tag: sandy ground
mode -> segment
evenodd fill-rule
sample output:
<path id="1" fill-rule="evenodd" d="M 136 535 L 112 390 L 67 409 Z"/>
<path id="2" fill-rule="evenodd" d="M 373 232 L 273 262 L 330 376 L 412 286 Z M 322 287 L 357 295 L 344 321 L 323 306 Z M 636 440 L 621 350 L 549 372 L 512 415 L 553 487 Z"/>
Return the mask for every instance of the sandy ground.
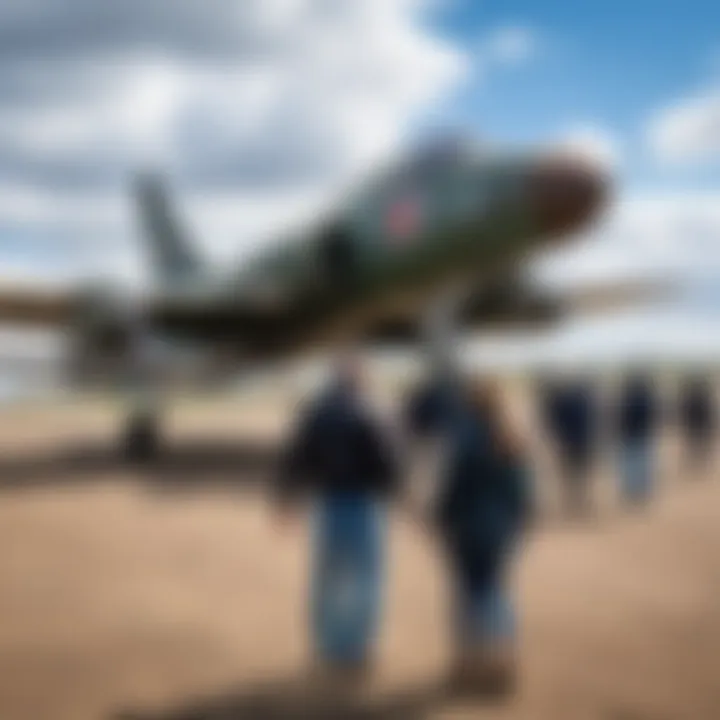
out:
<path id="1" fill-rule="evenodd" d="M 16 410 L 0 418 L 0 712 L 1 720 L 82 720 L 86 718 L 211 719 L 320 716 L 313 689 L 305 675 L 307 646 L 304 625 L 306 538 L 304 524 L 279 530 L 269 517 L 260 487 L 267 471 L 266 446 L 254 446 L 277 435 L 284 410 L 260 404 L 221 412 L 206 406 L 176 414 L 171 421 L 173 437 L 187 449 L 152 474 L 124 470 L 104 447 L 115 420 L 108 411 L 63 408 Z M 680 478 L 672 443 L 665 443 L 661 495 L 650 509 L 636 515 L 622 512 L 609 489 L 609 477 L 599 473 L 598 516 L 579 525 L 551 518 L 535 532 L 520 560 L 516 579 L 521 625 L 521 686 L 516 698 L 503 707 L 462 707 L 434 691 L 447 662 L 446 605 L 442 570 L 428 536 L 399 511 L 392 517 L 388 599 L 377 680 L 363 707 L 338 700 L 323 716 L 383 718 L 466 717 L 591 720 L 720 719 L 720 481 Z M 253 440 L 253 453 L 235 437 Z"/>

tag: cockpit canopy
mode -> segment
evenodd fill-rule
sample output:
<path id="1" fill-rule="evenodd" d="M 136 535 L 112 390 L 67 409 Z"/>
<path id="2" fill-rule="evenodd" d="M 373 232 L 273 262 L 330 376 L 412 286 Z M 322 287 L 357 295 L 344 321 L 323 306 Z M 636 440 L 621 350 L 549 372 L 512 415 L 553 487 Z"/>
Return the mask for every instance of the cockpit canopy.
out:
<path id="1" fill-rule="evenodd" d="M 421 147 L 408 155 L 407 159 L 400 165 L 403 171 L 414 176 L 423 177 L 454 168 L 478 155 L 478 146 L 466 137 L 450 136 L 437 139 Z"/>

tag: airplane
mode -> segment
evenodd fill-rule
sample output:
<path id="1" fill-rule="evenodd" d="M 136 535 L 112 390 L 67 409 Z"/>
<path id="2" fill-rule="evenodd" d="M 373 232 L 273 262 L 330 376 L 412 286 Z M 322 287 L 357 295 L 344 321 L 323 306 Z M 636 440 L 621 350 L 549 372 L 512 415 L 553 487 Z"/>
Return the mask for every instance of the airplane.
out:
<path id="1" fill-rule="evenodd" d="M 492 151 L 458 142 L 442 142 L 412 154 L 379 172 L 338 206 L 298 232 L 285 236 L 228 272 L 210 273 L 174 216 L 161 177 L 147 173 L 136 180 L 139 216 L 155 278 L 150 291 L 130 297 L 104 286 L 56 291 L 0 288 L 0 323 L 65 329 L 70 339 L 68 375 L 80 388 L 102 384 L 139 389 L 122 433 L 123 447 L 129 457 L 153 458 L 160 448 L 159 409 L 153 390 L 167 380 L 183 357 L 204 358 L 207 374 L 217 379 L 241 372 L 251 364 L 270 363 L 313 348 L 337 348 L 348 342 L 430 342 L 437 348 L 445 343 L 426 320 L 443 297 L 453 297 L 438 325 L 470 329 L 497 322 L 549 323 L 565 315 L 563 302 L 532 287 L 522 273 L 526 257 L 560 241 L 586 226 L 608 202 L 611 182 L 605 167 L 567 150 Z"/>

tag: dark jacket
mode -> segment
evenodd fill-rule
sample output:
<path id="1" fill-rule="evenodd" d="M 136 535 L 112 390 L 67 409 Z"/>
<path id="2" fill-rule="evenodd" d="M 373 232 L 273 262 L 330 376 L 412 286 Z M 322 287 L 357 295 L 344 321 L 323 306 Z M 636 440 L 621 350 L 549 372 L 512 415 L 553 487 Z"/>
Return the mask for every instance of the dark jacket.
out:
<path id="1" fill-rule="evenodd" d="M 649 439 L 655 430 L 657 424 L 659 411 L 658 403 L 650 382 L 637 380 L 631 383 L 626 387 L 620 400 L 617 432 L 620 439 L 624 441 L 640 441 Z"/>
<path id="2" fill-rule="evenodd" d="M 413 390 L 405 408 L 405 423 L 411 434 L 420 438 L 425 438 L 439 435 L 445 432 L 452 421 L 456 410 L 458 389 L 452 379 L 443 377 L 435 377 Z"/>
<path id="3" fill-rule="evenodd" d="M 562 452 L 575 454 L 579 453 L 588 454 L 592 452 L 596 443 L 597 421 L 597 410 L 594 394 L 591 388 L 581 383 L 577 383 L 556 389 L 553 394 L 552 405 L 549 411 L 556 440 Z"/>
<path id="4" fill-rule="evenodd" d="M 512 456 L 497 446 L 488 424 L 474 414 L 467 414 L 457 425 L 453 432 L 449 465 L 436 510 L 437 521 L 447 549 L 462 574 L 475 584 L 491 582 L 500 570 L 507 555 L 519 538 L 530 515 L 531 508 L 528 469 L 524 458 Z"/>
<path id="5" fill-rule="evenodd" d="M 302 412 L 298 425 L 282 457 L 279 478 L 279 490 L 282 498 L 286 499 L 309 493 L 332 494 L 355 493 L 386 495 L 396 490 L 397 474 L 396 458 L 378 423 L 373 419 L 354 393 L 338 386 L 330 388 Z"/>

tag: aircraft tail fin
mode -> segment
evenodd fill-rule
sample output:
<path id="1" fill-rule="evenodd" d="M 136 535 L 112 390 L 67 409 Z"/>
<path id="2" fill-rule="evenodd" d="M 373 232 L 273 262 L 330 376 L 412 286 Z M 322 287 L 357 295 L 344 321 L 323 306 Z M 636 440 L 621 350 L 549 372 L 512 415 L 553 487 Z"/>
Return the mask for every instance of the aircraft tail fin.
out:
<path id="1" fill-rule="evenodd" d="M 136 183 L 136 190 L 141 226 L 153 271 L 159 280 L 171 283 L 185 280 L 200 273 L 202 269 L 200 260 L 175 216 L 167 195 L 166 188 L 161 177 L 153 174 L 145 174 L 138 177 Z"/>

